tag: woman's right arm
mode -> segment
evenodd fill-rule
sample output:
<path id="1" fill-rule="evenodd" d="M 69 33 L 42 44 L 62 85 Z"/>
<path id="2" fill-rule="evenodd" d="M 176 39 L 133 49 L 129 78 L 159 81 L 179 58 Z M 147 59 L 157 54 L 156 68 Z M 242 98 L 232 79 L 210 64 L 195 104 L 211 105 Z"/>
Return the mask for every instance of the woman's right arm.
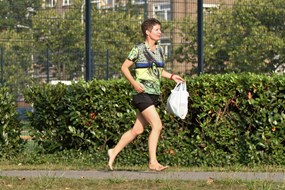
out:
<path id="1" fill-rule="evenodd" d="M 129 81 L 132 85 L 136 91 L 137 93 L 141 93 L 144 92 L 144 87 L 139 82 L 135 81 L 134 77 L 132 76 L 130 71 L 129 69 L 133 64 L 134 62 L 128 59 L 126 59 L 122 65 L 121 68 L 121 70 L 124 75 Z"/>

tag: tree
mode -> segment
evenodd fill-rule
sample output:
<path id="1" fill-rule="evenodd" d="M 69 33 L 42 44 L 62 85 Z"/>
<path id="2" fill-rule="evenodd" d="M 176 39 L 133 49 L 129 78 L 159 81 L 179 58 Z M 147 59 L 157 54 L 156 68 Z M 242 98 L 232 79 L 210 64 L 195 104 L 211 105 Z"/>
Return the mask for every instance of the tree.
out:
<path id="1" fill-rule="evenodd" d="M 92 48 L 94 49 L 95 53 L 99 51 L 99 52 L 103 53 L 107 51 L 109 52 L 109 58 L 110 68 L 114 74 L 120 72 L 120 67 L 122 63 L 126 58 L 128 53 L 134 45 L 139 43 L 143 41 L 143 36 L 141 33 L 140 24 L 142 21 L 138 15 L 132 15 L 131 13 L 124 11 L 123 12 L 117 11 L 107 11 L 93 10 L 92 25 L 93 29 L 92 40 Z M 106 56 L 100 56 L 94 59 L 96 63 L 106 63 Z"/>
<path id="2" fill-rule="evenodd" d="M 32 29 L 32 17 L 41 6 L 41 2 L 37 0 L 6 0 L 4 1 L 0 1 L 0 46 L 3 50 L 4 66 L 4 79 L 5 83 L 14 94 L 20 94 L 22 89 L 24 89 L 26 84 L 30 82 L 32 77 L 29 75 L 28 71 L 32 64 L 32 56 L 31 56 L 33 48 Z"/>
<path id="3" fill-rule="evenodd" d="M 4 81 L 6 85 L 10 87 L 10 91 L 16 94 L 20 94 L 22 89 L 24 89 L 26 84 L 27 84 L 32 80 L 28 73 L 28 71 L 31 65 L 31 54 L 30 50 L 32 49 L 32 45 L 31 41 L 21 40 L 19 39 L 29 39 L 30 34 L 22 32 L 20 33 L 13 30 L 8 30 L 0 32 L 0 39 L 5 39 L 0 41 L 0 47 L 3 48 L 4 56 L 3 55 L 4 61 Z"/>
<path id="4" fill-rule="evenodd" d="M 38 64 L 45 65 L 48 58 L 51 65 L 56 66 L 58 74 L 57 79 L 65 80 L 69 80 L 73 78 L 74 72 L 76 76 L 81 76 L 81 68 L 84 57 L 84 38 L 83 27 L 80 22 L 79 14 L 73 13 L 80 10 L 73 9 L 65 11 L 64 17 L 54 9 L 44 9 L 34 16 L 33 22 L 34 28 L 33 26 L 36 48 L 39 53 Z M 47 59 L 47 50 L 49 54 Z"/>
<path id="5" fill-rule="evenodd" d="M 217 9 L 212 10 L 211 14 L 204 16 L 204 58 L 205 72 L 212 73 L 239 72 L 247 71 L 252 72 L 270 72 L 275 70 L 279 65 L 284 64 L 285 40 L 284 20 L 285 16 L 284 2 L 281 0 L 270 1 L 270 0 L 245 0 L 241 1 L 237 1 L 232 7 L 228 6 L 222 5 Z M 178 48 L 176 51 L 180 56 L 176 57 L 181 61 L 187 61 L 196 62 L 196 58 L 197 46 L 197 35 L 185 36 L 189 42 L 188 46 Z M 197 34 L 196 24 L 189 28 L 182 26 L 182 32 L 189 31 L 193 34 Z"/>
<path id="6" fill-rule="evenodd" d="M 39 11 L 36 16 L 33 17 L 33 28 L 36 47 L 37 51 L 40 51 L 39 64 L 45 60 L 46 49 L 48 48 L 50 52 L 50 64 L 55 65 L 65 78 L 58 78 L 61 79 L 72 79 L 73 74 L 77 72 L 77 76 L 82 76 L 82 67 L 85 67 L 85 22 L 82 23 L 81 17 L 84 16 L 84 5 L 82 1 L 78 0 L 64 12 L 64 16 L 58 13 L 56 10 L 50 9 Z M 114 74 L 119 71 L 119 67 L 126 57 L 126 52 L 129 52 L 131 48 L 130 45 L 140 42 L 143 37 L 140 31 L 140 20 L 138 16 L 126 11 L 117 11 L 105 9 L 97 10 L 95 6 L 92 6 L 92 16 L 91 20 L 92 40 L 91 44 L 94 57 L 95 66 L 97 70 L 99 66 L 105 68 L 108 60 L 111 72 Z M 109 54 L 107 56 L 107 50 Z"/>
<path id="7" fill-rule="evenodd" d="M 5 1 L 0 1 L 0 31 L 14 28 L 19 24 L 31 27 L 31 21 L 32 15 L 34 15 L 35 14 L 37 9 L 41 6 L 41 2 L 37 0 L 24 0 L 26 1 L 20 0 L 3 0 Z"/>

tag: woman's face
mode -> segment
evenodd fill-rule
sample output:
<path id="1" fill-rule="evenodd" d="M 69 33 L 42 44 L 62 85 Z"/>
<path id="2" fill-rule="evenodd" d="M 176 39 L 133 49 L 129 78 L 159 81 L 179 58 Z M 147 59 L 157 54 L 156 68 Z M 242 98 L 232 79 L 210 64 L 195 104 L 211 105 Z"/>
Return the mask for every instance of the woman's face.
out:
<path id="1" fill-rule="evenodd" d="M 149 38 L 155 41 L 157 41 L 161 39 L 162 32 L 161 31 L 161 27 L 158 23 L 157 25 L 154 25 L 151 31 L 147 31 L 147 36 L 148 34 Z"/>

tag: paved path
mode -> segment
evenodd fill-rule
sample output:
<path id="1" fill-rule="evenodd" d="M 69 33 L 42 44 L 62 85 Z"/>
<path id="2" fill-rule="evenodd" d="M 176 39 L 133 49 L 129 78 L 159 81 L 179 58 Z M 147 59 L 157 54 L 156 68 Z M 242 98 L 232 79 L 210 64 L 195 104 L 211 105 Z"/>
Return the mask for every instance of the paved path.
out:
<path id="1" fill-rule="evenodd" d="M 156 179 L 165 180 L 206 180 L 211 179 L 218 180 L 225 179 L 248 180 L 267 180 L 272 181 L 285 182 L 285 172 L 177 172 L 165 171 L 161 172 L 139 171 L 106 171 L 90 170 L 86 171 L 80 170 L 79 171 L 69 170 L 64 171 L 62 170 L 6 170 L 0 170 L 0 176 L 26 177 L 54 177 L 73 178 L 106 179 L 141 179 L 158 180 Z"/>

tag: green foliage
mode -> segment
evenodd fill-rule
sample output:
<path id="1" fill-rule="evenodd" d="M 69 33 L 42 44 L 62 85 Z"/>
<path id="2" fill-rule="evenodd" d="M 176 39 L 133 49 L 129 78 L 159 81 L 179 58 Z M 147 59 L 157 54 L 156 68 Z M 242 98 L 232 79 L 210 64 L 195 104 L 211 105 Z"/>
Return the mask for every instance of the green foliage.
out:
<path id="1" fill-rule="evenodd" d="M 133 45 L 143 42 L 144 39 L 140 28 L 140 24 L 142 21 L 142 15 L 137 15 L 131 12 L 125 11 L 111 11 L 93 10 L 94 16 L 92 25 L 96 26 L 94 29 L 92 36 L 92 43 L 95 51 L 96 49 L 95 56 L 97 51 L 104 54 L 108 50 L 110 54 L 109 58 L 110 67 L 112 71 L 119 71 L 121 64 L 126 58 L 128 53 L 131 49 Z M 95 63 L 99 64 L 106 63 L 106 57 L 101 55 L 95 57 Z"/>
<path id="2" fill-rule="evenodd" d="M 63 114 L 66 106 L 63 97 L 67 89 L 63 84 L 57 86 L 47 85 L 43 88 L 31 88 L 31 87 L 27 89 L 27 96 L 25 97 L 26 101 L 32 102 L 35 109 L 34 111 L 29 113 L 28 117 L 31 117 L 30 124 L 35 130 L 30 132 L 34 135 L 36 139 L 36 142 L 40 142 L 39 145 L 47 149 L 47 151 L 54 151 L 60 149 L 62 145 L 65 141 L 66 135 L 66 118 Z M 68 144 L 65 145 L 68 146 Z"/>
<path id="3" fill-rule="evenodd" d="M 31 66 L 31 55 L 30 55 L 32 47 L 31 40 L 31 35 L 27 29 L 24 29 L 27 31 L 18 33 L 13 30 L 7 30 L 0 33 L 0 39 L 6 39 L 0 42 L 1 53 L 3 53 L 3 60 L 1 60 L 3 65 L 4 75 L 3 74 L 5 85 L 10 86 L 10 92 L 13 92 L 15 94 L 20 94 L 21 89 L 25 88 L 25 84 L 29 83 L 32 77 L 27 75 L 28 68 Z M 28 41 L 22 41 L 19 39 L 24 39 Z"/>
<path id="4" fill-rule="evenodd" d="M 189 113 L 184 121 L 165 112 L 165 104 L 170 91 L 174 86 L 173 81 L 163 81 L 163 86 L 160 105 L 158 110 L 164 124 L 163 130 L 158 148 L 158 160 L 170 165 L 185 166 L 201 165 L 214 166 L 224 166 L 234 164 L 250 165 L 257 164 L 285 164 L 283 158 L 285 149 L 284 144 L 285 106 L 284 102 L 285 94 L 285 77 L 274 75 L 270 76 L 247 73 L 243 73 L 239 75 L 234 74 L 220 75 L 203 75 L 193 78 L 187 78 L 187 87 L 190 94 L 189 103 Z M 81 81 L 68 86 L 62 84 L 31 87 L 26 94 L 26 99 L 33 103 L 35 111 L 30 115 L 31 127 L 35 128 L 34 140 L 47 151 L 51 153 L 60 150 L 75 149 L 75 150 L 95 152 L 99 157 L 106 154 L 106 148 L 115 146 L 123 133 L 132 127 L 135 117 L 135 111 L 130 104 L 132 96 L 132 88 L 126 80 L 114 80 L 108 81 L 94 80 L 89 82 Z M 148 161 L 148 151 L 147 142 L 150 128 L 147 127 L 145 133 L 139 137 L 122 151 L 116 162 L 125 165 L 139 165 Z"/>
<path id="5" fill-rule="evenodd" d="M 20 137 L 21 129 L 19 121 L 17 119 L 18 115 L 16 109 L 15 100 L 13 96 L 9 93 L 9 89 L 6 87 L 2 87 L 1 85 L 0 90 L 0 119 L 1 117 L 0 124 L 0 157 L 8 157 L 10 156 L 17 151 L 21 142 Z"/>
<path id="6" fill-rule="evenodd" d="M 82 74 L 81 71 L 84 63 L 85 47 L 85 25 L 84 12 L 85 10 L 81 0 L 76 0 L 64 14 L 64 18 L 56 9 L 44 9 L 38 12 L 33 18 L 33 30 L 35 47 L 38 52 L 38 59 L 39 63 L 46 62 L 46 52 L 49 48 L 49 60 L 50 64 L 57 67 L 57 71 L 63 74 L 59 79 L 70 79 L 75 75 L 80 78 Z M 91 41 L 92 47 L 92 56 L 94 56 L 94 71 L 99 72 L 100 66 L 96 67 L 98 65 L 105 65 L 109 63 L 110 74 L 118 74 L 114 71 L 118 71 L 121 64 L 126 58 L 126 52 L 130 51 L 132 45 L 142 41 L 143 39 L 141 33 L 139 21 L 139 15 L 124 11 L 97 10 L 94 5 L 92 11 L 92 36 Z M 100 78 L 96 75 L 94 76 Z"/>
<path id="7" fill-rule="evenodd" d="M 24 0 L 26 1 L 18 0 L 7 0 L 3 1 L 0 1 L 0 27 L 0 31 L 11 29 L 15 28 L 17 24 L 31 26 L 31 17 L 34 13 L 34 10 L 36 10 L 41 6 L 41 2 L 37 0 Z"/>
<path id="8" fill-rule="evenodd" d="M 190 88 L 191 99 L 190 106 L 190 113 L 195 119 L 191 125 L 194 129 L 195 136 L 192 136 L 195 141 L 197 151 L 203 155 L 203 159 L 214 165 L 221 165 L 233 163 L 250 164 L 254 163 L 271 164 L 284 164 L 281 154 L 284 154 L 284 123 L 285 116 L 284 112 L 285 108 L 284 99 L 284 82 L 285 78 L 277 75 L 270 76 L 250 74 L 246 73 L 238 75 L 215 75 L 217 76 L 207 75 L 198 77 Z"/>
<path id="9" fill-rule="evenodd" d="M 38 12 L 33 18 L 33 23 L 34 41 L 35 45 L 38 55 L 39 62 L 46 62 L 47 48 L 49 52 L 49 61 L 51 65 L 56 66 L 58 72 L 62 73 L 62 76 L 57 78 L 60 79 L 73 78 L 73 74 L 76 73 L 77 76 L 81 76 L 81 72 L 77 72 L 81 70 L 82 64 L 84 62 L 83 58 L 84 52 L 84 27 L 78 18 L 80 9 L 75 9 L 71 11 L 67 11 L 64 17 L 54 9 L 45 9 Z"/>
<path id="10" fill-rule="evenodd" d="M 278 67 L 284 63 L 284 44 L 285 46 L 284 20 L 285 12 L 283 0 L 272 1 L 268 0 L 247 0 L 245 1 L 238 1 L 232 6 L 222 4 L 217 9 L 212 9 L 210 14 L 205 14 L 204 25 L 204 34 L 203 38 L 204 42 L 204 69 L 206 73 L 250 72 L 261 73 L 275 71 Z M 182 25 L 182 32 L 185 40 L 190 43 L 179 47 L 176 51 L 177 55 L 176 59 L 182 62 L 184 61 L 192 63 L 197 63 L 196 57 L 197 47 L 197 23 L 193 22 L 191 26 Z"/>
<path id="11" fill-rule="evenodd" d="M 126 88 L 127 84 L 126 81 L 122 83 L 101 81 L 95 80 L 89 83 L 81 81 L 70 86 L 66 86 L 62 84 L 54 85 L 47 84 L 43 87 L 31 87 L 26 92 L 26 100 L 33 103 L 35 111 L 30 113 L 31 122 L 31 126 L 35 128 L 35 138 L 47 149 L 51 151 L 68 148 L 85 149 L 91 148 L 100 149 L 105 147 L 110 139 L 116 142 L 118 137 L 114 139 L 120 131 L 116 130 L 124 126 L 120 125 L 127 120 L 132 120 L 134 112 L 129 104 L 130 97 L 130 91 Z M 125 94 L 123 98 L 120 95 Z M 116 93 L 120 90 L 120 94 Z M 118 119 L 122 121 L 118 123 Z"/>

